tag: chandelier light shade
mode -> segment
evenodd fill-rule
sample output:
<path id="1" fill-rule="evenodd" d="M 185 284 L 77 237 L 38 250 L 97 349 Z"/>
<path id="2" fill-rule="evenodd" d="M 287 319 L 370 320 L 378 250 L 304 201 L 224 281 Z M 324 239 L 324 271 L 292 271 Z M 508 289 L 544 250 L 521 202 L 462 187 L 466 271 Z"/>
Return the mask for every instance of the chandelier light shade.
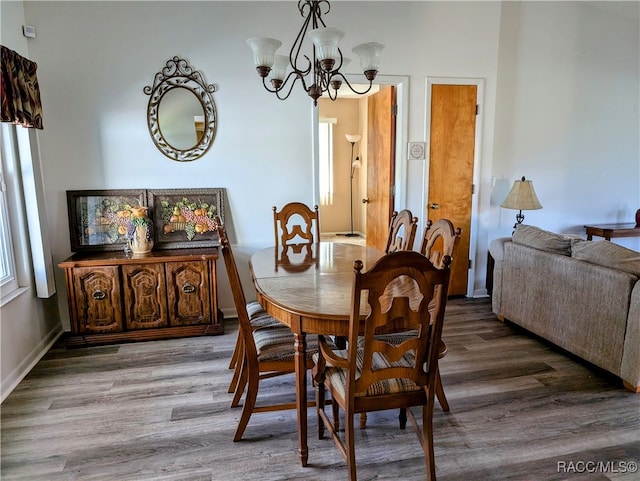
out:
<path id="1" fill-rule="evenodd" d="M 501 205 L 501 207 L 509 209 L 518 210 L 519 212 L 516 216 L 516 222 L 514 225 L 514 230 L 516 229 L 517 225 L 522 223 L 524 220 L 523 210 L 533 210 L 542 209 L 542 205 L 538 199 L 531 180 L 526 180 L 524 176 L 519 180 L 515 181 L 509 193 L 504 201 Z"/>
<path id="2" fill-rule="evenodd" d="M 254 62 L 256 65 L 272 67 L 274 62 L 276 49 L 277 50 L 283 43 L 275 39 L 267 38 L 250 38 L 246 41 L 252 49 L 254 54 Z"/>
<path id="3" fill-rule="evenodd" d="M 326 93 L 331 100 L 336 100 L 338 90 L 344 82 L 355 94 L 366 94 L 371 88 L 380 66 L 380 56 L 384 46 L 377 42 L 363 43 L 353 48 L 352 52 L 359 58 L 362 71 L 369 84 L 365 90 L 359 91 L 350 84 L 341 70 L 351 61 L 344 57 L 338 45 L 346 33 L 338 29 L 326 26 L 322 16 L 330 11 L 330 4 L 328 0 L 298 0 L 298 9 L 304 20 L 301 28 L 291 48 L 288 56 L 276 55 L 277 49 L 283 44 L 279 40 L 268 38 L 250 38 L 246 41 L 253 51 L 256 69 L 263 82 L 264 89 L 276 94 L 277 98 L 284 100 L 289 97 L 294 85 L 299 81 L 302 87 L 317 105 L 317 99 Z M 302 53 L 304 40 L 312 42 L 312 52 L 308 54 Z"/>

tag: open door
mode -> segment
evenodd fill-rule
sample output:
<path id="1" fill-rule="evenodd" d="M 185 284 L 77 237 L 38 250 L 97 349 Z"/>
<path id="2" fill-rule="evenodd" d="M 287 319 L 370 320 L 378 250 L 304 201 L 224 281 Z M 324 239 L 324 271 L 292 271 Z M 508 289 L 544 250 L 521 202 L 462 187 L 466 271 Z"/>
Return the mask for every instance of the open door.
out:
<path id="1" fill-rule="evenodd" d="M 366 212 L 366 244 L 381 250 L 385 249 L 390 219 L 394 208 L 393 188 L 395 173 L 395 154 L 396 120 L 395 110 L 396 98 L 396 86 L 389 86 L 368 97 L 367 144 L 367 197 L 362 201 L 367 203 Z"/>

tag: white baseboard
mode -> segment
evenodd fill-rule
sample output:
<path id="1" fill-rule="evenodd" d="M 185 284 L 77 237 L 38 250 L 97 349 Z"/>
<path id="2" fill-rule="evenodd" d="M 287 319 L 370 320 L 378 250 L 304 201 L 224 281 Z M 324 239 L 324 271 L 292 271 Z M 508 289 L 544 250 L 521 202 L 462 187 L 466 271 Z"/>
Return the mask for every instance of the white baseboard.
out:
<path id="1" fill-rule="evenodd" d="M 63 333 L 62 325 L 58 325 L 55 329 L 49 332 L 45 338 L 41 340 L 21 363 L 2 381 L 1 392 L 1 402 L 3 402 L 6 398 L 17 386 L 60 337 Z"/>

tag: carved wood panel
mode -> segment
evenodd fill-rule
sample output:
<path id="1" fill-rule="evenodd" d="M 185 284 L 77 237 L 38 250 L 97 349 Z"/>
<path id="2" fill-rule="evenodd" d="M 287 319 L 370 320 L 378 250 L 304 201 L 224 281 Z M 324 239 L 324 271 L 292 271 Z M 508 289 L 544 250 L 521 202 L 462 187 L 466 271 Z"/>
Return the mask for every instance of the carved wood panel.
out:
<path id="1" fill-rule="evenodd" d="M 121 291 L 117 266 L 100 267 L 75 268 L 74 283 L 74 290 L 76 294 L 76 318 L 78 322 L 78 327 L 81 333 L 92 333 L 115 332 L 122 330 Z"/>
<path id="2" fill-rule="evenodd" d="M 160 264 L 132 264 L 122 266 L 125 308 L 125 322 L 127 329 L 140 329 L 164 327 L 168 327 L 164 265 Z"/>
<path id="3" fill-rule="evenodd" d="M 203 262 L 166 263 L 167 293 L 170 325 L 175 326 L 198 324 L 205 322 L 211 317 L 211 303 L 210 284 L 208 272 L 208 264 Z"/>

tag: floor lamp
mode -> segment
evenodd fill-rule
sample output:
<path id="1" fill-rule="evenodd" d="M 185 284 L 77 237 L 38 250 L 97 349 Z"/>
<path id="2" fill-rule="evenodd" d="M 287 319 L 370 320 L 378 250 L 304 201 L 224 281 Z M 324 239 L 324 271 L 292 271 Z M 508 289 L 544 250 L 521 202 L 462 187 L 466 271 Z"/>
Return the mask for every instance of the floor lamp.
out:
<path id="1" fill-rule="evenodd" d="M 359 237 L 359 234 L 354 233 L 353 224 L 353 181 L 355 169 L 360 167 L 360 161 L 358 156 L 354 161 L 353 156 L 354 146 L 361 138 L 361 134 L 345 134 L 347 141 L 351 143 L 351 155 L 350 159 L 351 163 L 350 186 L 350 225 L 351 229 L 350 233 L 344 235 L 350 237 Z"/>

